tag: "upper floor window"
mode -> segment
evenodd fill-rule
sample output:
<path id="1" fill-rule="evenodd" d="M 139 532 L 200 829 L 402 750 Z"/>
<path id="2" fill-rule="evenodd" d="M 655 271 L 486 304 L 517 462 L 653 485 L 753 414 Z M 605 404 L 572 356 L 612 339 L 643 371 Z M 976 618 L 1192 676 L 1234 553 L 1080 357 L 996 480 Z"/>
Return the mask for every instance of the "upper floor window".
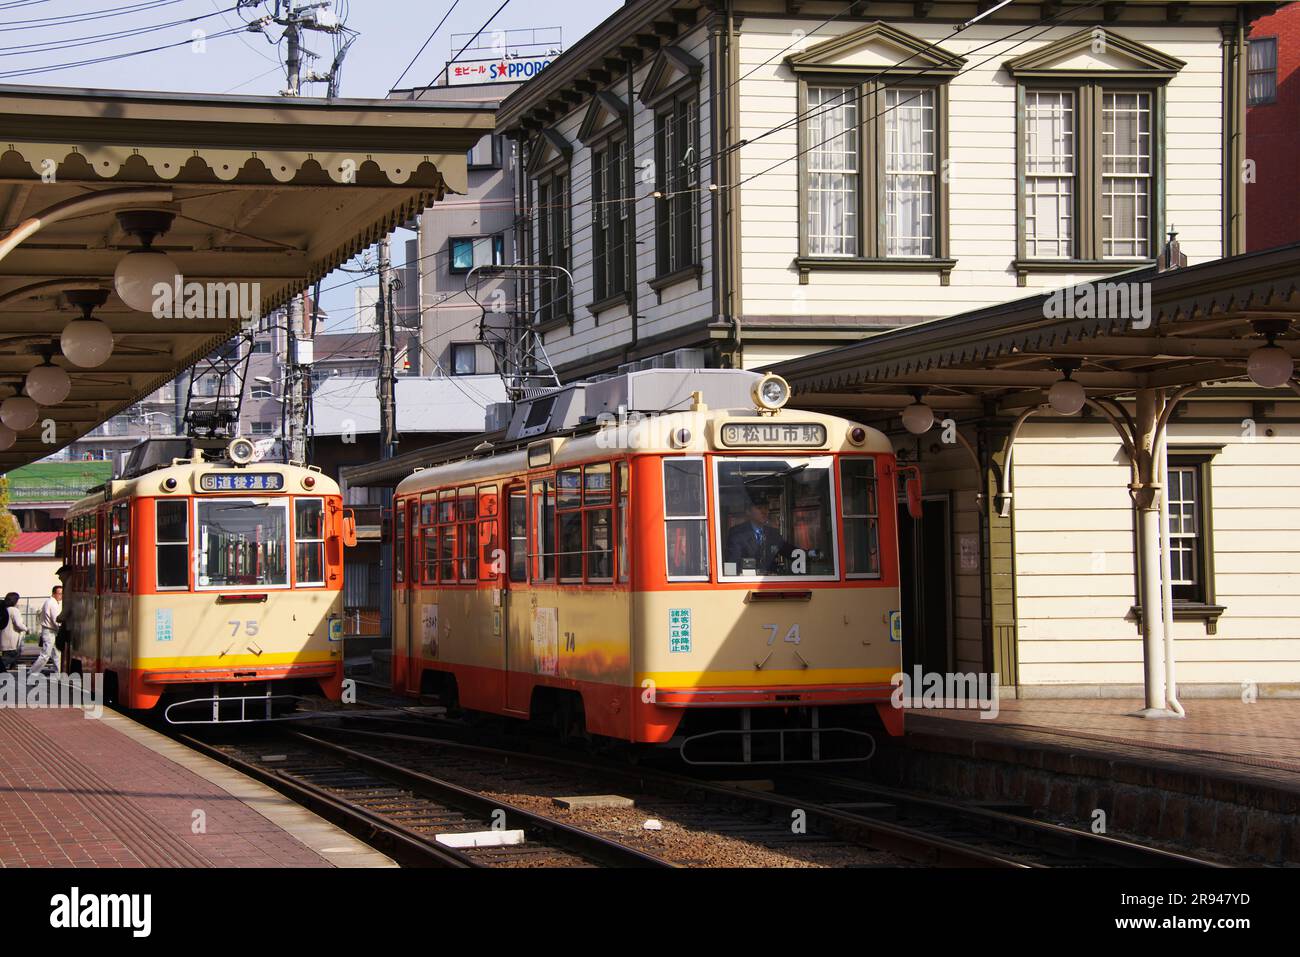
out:
<path id="1" fill-rule="evenodd" d="M 649 69 L 640 93 L 640 101 L 654 113 L 654 134 L 656 269 L 655 289 L 681 278 L 685 270 L 697 271 L 700 261 L 700 144 L 699 140 L 700 98 L 699 85 L 704 65 L 680 46 L 666 46 L 659 51 Z"/>
<path id="2" fill-rule="evenodd" d="M 699 194 L 698 105 L 692 97 L 674 101 L 658 113 L 655 120 L 655 140 L 658 199 L 656 205 L 656 251 L 658 276 L 665 276 L 698 264 Z"/>
<path id="3" fill-rule="evenodd" d="M 570 178 L 568 168 L 561 168 L 552 171 L 536 181 L 538 260 L 542 266 L 555 267 L 540 278 L 538 293 L 538 322 L 545 324 L 568 317 L 572 313 L 571 293 L 568 280 L 559 270 L 571 270 Z"/>
<path id="4" fill-rule="evenodd" d="M 453 237 L 449 239 L 450 258 L 448 271 L 455 274 L 467 273 L 476 266 L 503 265 L 505 261 L 505 242 L 503 232 L 494 235 L 477 237 Z"/>
<path id="5" fill-rule="evenodd" d="M 451 374 L 456 375 L 474 375 L 477 371 L 476 365 L 477 347 L 476 343 L 452 343 L 451 348 Z"/>
<path id="6" fill-rule="evenodd" d="M 594 313 L 625 296 L 632 280 L 633 201 L 629 165 L 630 109 L 628 103 L 611 91 L 603 90 L 593 94 L 577 137 L 590 151 L 593 299 L 588 309 Z"/>
<path id="7" fill-rule="evenodd" d="M 936 269 L 945 283 L 953 262 L 947 258 L 946 186 L 942 175 L 947 147 L 947 83 L 964 66 L 964 58 L 879 21 L 816 44 L 785 59 L 788 66 L 800 79 L 798 153 L 800 166 L 799 257 L 797 264 L 803 282 L 812 269 Z"/>
<path id="8" fill-rule="evenodd" d="M 594 299 L 597 303 L 626 293 L 629 285 L 629 258 L 628 253 L 629 211 L 627 169 L 627 144 L 625 139 L 619 138 L 608 142 L 592 152 L 592 226 Z"/>
<path id="9" fill-rule="evenodd" d="M 1164 84 L 1186 64 L 1123 35 L 1099 28 L 1081 31 L 1004 64 L 1018 84 L 1018 250 L 1016 267 L 1022 281 L 1032 269 L 1076 268 L 1080 263 L 1114 271 L 1113 262 L 1147 261 L 1155 256 L 1162 230 L 1161 214 Z"/>
<path id="10" fill-rule="evenodd" d="M 467 151 L 467 166 L 471 169 L 495 169 L 501 167 L 501 138 L 494 134 L 487 134 L 479 140 L 474 147 Z"/>
<path id="11" fill-rule="evenodd" d="M 1276 102 L 1277 85 L 1277 37 L 1261 37 L 1249 39 L 1248 60 L 1248 106 L 1271 104 Z"/>

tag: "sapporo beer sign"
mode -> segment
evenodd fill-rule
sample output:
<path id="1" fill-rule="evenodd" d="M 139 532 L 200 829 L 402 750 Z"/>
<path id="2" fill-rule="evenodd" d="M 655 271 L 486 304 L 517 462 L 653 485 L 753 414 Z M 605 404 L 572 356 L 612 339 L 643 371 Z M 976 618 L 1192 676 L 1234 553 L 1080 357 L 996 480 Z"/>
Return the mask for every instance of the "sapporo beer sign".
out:
<path id="1" fill-rule="evenodd" d="M 827 431 L 825 426 L 819 423 L 781 423 L 727 422 L 722 425 L 720 439 L 722 445 L 733 448 L 822 448 L 827 442 Z"/>

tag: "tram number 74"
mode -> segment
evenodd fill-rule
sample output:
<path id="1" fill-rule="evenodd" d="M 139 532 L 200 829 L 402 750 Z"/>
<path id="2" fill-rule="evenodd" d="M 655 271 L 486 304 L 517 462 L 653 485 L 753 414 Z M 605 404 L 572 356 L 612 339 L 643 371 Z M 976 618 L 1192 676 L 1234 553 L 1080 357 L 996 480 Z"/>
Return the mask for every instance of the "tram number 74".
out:
<path id="1" fill-rule="evenodd" d="M 240 621 L 236 620 L 231 620 L 226 623 L 232 627 L 231 637 L 237 637 L 242 629 L 245 635 L 250 637 L 256 636 L 259 631 L 259 622 L 255 620 Z"/>
<path id="2" fill-rule="evenodd" d="M 796 623 L 789 628 L 784 637 L 784 642 L 797 644 L 801 643 L 800 626 Z M 772 646 L 775 642 L 777 637 L 780 632 L 780 626 L 776 624 L 766 624 L 761 627 L 769 631 L 769 635 L 767 641 L 767 645 Z"/>

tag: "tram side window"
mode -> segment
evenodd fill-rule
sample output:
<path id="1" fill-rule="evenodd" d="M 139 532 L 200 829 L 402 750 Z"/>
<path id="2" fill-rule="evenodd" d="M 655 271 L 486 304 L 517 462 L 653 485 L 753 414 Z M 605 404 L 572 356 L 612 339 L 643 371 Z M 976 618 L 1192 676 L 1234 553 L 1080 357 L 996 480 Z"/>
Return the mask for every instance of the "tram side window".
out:
<path id="1" fill-rule="evenodd" d="M 533 554 L 532 581 L 554 581 L 556 569 L 555 534 L 556 493 L 554 479 L 533 480 L 532 487 L 532 510 Z"/>
<path id="2" fill-rule="evenodd" d="M 459 489 L 457 501 L 456 512 L 458 522 L 457 551 L 460 582 L 474 583 L 478 578 L 476 489 L 471 486 Z"/>
<path id="3" fill-rule="evenodd" d="M 611 582 L 613 561 L 612 520 L 613 493 L 612 484 L 612 468 L 608 462 L 584 466 L 584 485 L 586 576 L 589 582 Z"/>
<path id="4" fill-rule="evenodd" d="M 667 571 L 669 580 L 694 580 L 707 579 L 709 575 L 706 497 L 704 483 L 704 464 L 702 459 L 669 458 L 663 461 L 664 510 L 667 557 Z"/>
<path id="5" fill-rule="evenodd" d="M 565 582 L 582 582 L 583 576 L 582 514 L 580 510 L 582 501 L 581 468 L 559 470 L 557 477 L 557 501 L 559 512 L 559 551 L 560 581 Z"/>
<path id="6" fill-rule="evenodd" d="M 324 508 L 323 499 L 295 499 L 295 582 L 300 585 L 324 585 Z"/>
<path id="7" fill-rule="evenodd" d="M 877 488 L 874 460 L 867 458 L 846 458 L 840 462 L 843 518 L 847 572 L 850 576 L 878 577 L 880 573 Z"/>
<path id="8" fill-rule="evenodd" d="M 629 541 L 628 526 L 629 522 L 628 467 L 627 462 L 618 462 L 617 473 L 618 516 L 617 520 L 618 538 L 617 558 L 619 582 L 627 582 L 629 578 Z"/>
<path id="9" fill-rule="evenodd" d="M 479 539 L 480 551 L 480 579 L 485 580 L 494 580 L 501 567 L 498 563 L 501 547 L 499 533 L 499 522 L 496 486 L 481 486 L 478 490 Z"/>
<path id="10" fill-rule="evenodd" d="M 128 592 L 129 540 L 129 505 L 126 501 L 112 505 L 107 570 L 107 586 L 109 591 L 123 593 Z"/>
<path id="11" fill-rule="evenodd" d="M 509 500 L 510 578 L 511 582 L 522 582 L 527 581 L 528 545 L 527 504 L 525 489 L 520 488 L 511 489 Z"/>
<path id="12" fill-rule="evenodd" d="M 437 583 L 437 495 L 430 495 L 423 498 L 420 505 L 420 542 L 419 549 L 420 581 L 425 584 Z"/>
<path id="13" fill-rule="evenodd" d="M 163 500 L 156 502 L 156 564 L 158 589 L 186 589 L 189 585 L 188 503 L 184 500 Z"/>
<path id="14" fill-rule="evenodd" d="M 438 579 L 440 583 L 453 583 L 457 580 L 456 523 L 456 490 L 444 490 L 439 493 L 438 506 Z"/>

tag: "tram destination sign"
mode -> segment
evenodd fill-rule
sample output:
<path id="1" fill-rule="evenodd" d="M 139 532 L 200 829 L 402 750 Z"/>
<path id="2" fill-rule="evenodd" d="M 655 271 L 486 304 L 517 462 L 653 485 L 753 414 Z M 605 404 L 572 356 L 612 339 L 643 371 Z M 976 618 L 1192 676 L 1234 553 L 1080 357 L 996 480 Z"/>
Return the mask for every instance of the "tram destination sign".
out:
<path id="1" fill-rule="evenodd" d="M 721 425 L 720 444 L 732 448 L 823 448 L 827 441 L 827 428 L 821 423 L 780 423 L 728 422 Z"/>
<path id="2" fill-rule="evenodd" d="M 278 473 L 222 472 L 208 472 L 200 475 L 199 486 L 201 491 L 210 492 L 251 491 L 278 491 L 283 489 L 284 481 L 283 476 Z"/>

